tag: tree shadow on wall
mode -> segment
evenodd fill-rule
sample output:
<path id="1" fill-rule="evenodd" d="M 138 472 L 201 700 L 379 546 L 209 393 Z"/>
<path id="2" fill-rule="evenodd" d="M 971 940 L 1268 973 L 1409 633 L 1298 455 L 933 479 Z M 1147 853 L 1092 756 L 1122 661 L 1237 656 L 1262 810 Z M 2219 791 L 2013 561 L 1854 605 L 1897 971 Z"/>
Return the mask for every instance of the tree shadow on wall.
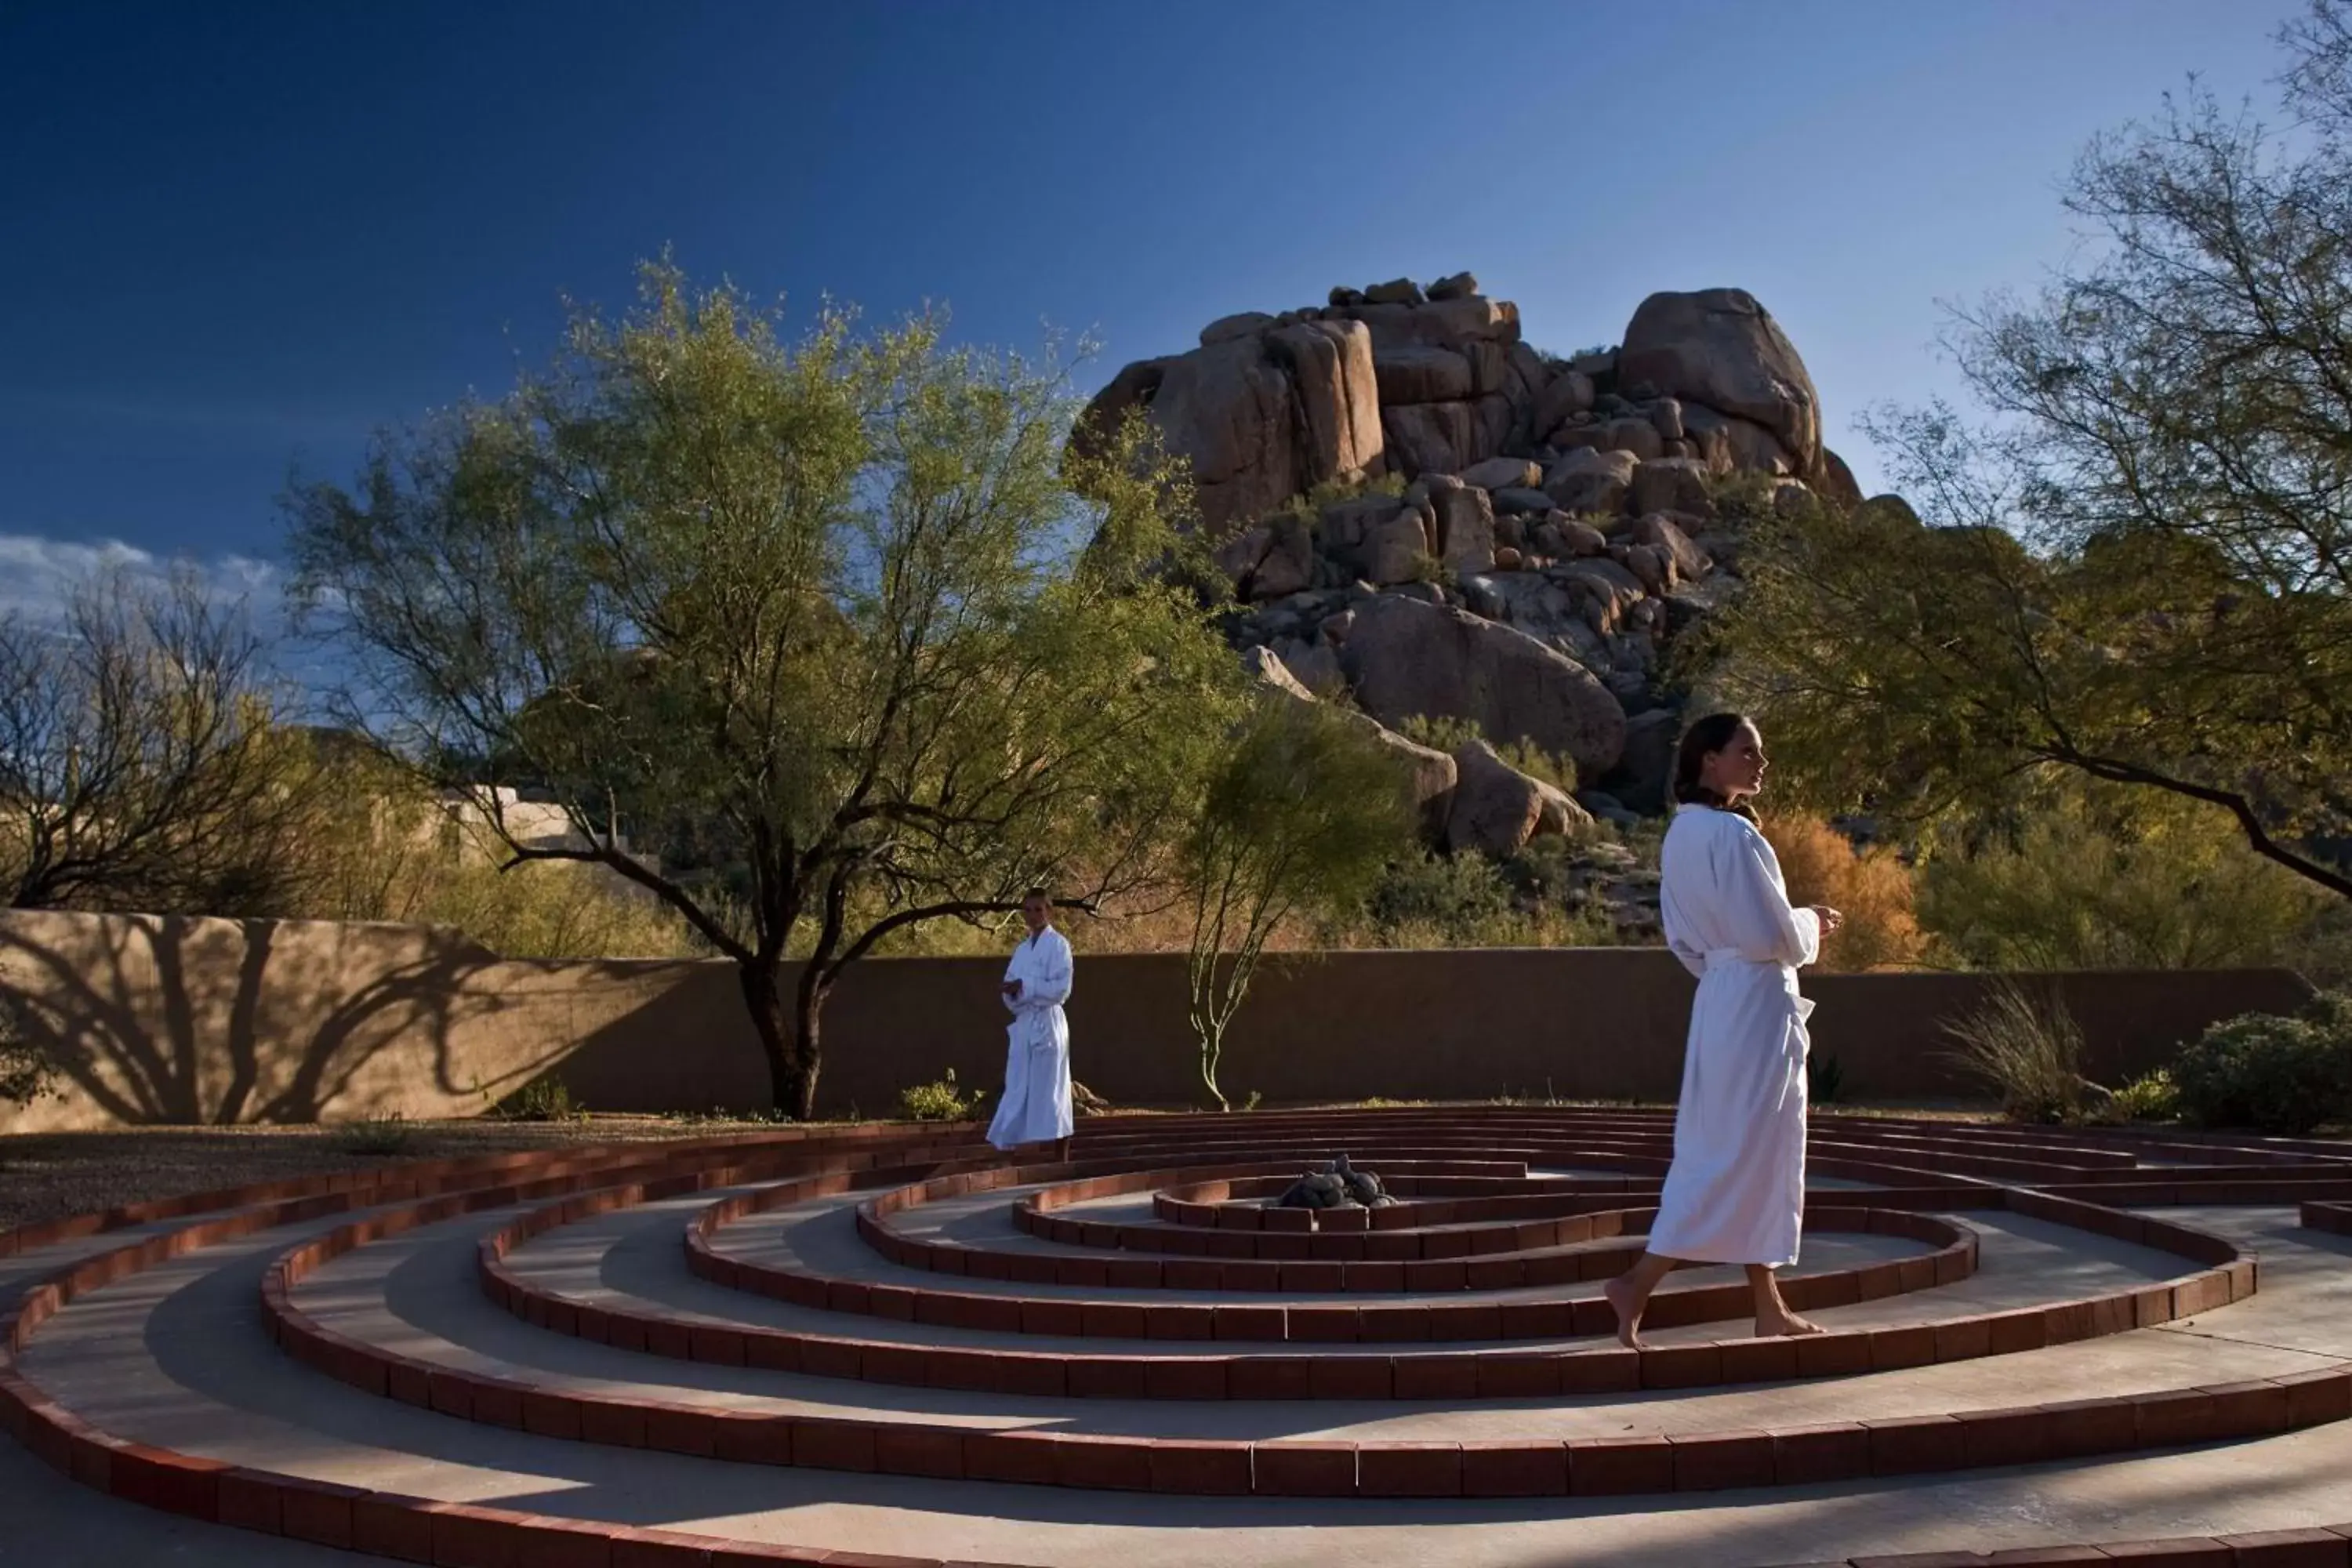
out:
<path id="1" fill-rule="evenodd" d="M 118 915 L 17 923 L 0 920 L 0 972 L 12 971 L 28 1038 L 92 1104 L 126 1124 L 314 1121 L 349 1089 L 359 1069 L 386 1047 L 430 1040 L 437 1089 L 462 1095 L 478 1087 L 457 1077 L 453 1039 L 458 1026 L 502 1010 L 505 1000 L 467 983 L 500 959 L 454 931 L 418 931 L 404 960 L 374 966 L 326 944 L 286 942 L 278 921 Z"/>

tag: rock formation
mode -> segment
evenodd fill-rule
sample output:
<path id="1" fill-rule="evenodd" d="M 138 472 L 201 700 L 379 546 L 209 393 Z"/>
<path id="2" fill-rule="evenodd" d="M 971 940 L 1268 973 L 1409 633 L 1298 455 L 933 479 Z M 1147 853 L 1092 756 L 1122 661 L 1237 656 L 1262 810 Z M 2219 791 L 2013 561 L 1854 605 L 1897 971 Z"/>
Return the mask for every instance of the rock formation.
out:
<path id="1" fill-rule="evenodd" d="M 1591 815 L 1618 821 L 1659 813 L 1680 713 L 1663 660 L 1669 643 L 1736 588 L 1741 519 L 1721 514 L 1716 499 L 1726 478 L 1750 474 L 1767 508 L 1862 501 L 1850 471 L 1822 442 L 1819 396 L 1795 347 L 1764 307 L 1738 289 L 1652 294 L 1634 312 L 1620 346 L 1561 360 L 1526 343 L 1516 305 L 1487 299 L 1466 272 L 1422 288 L 1409 279 L 1332 291 L 1324 306 L 1228 317 L 1203 329 L 1198 348 L 1125 367 L 1090 404 L 1075 439 L 1087 440 L 1138 408 L 1195 473 L 1201 524 L 1235 592 L 1227 633 L 1294 699 L 1353 704 L 1413 772 L 1433 843 L 1504 854 L 1584 811 L 1483 745 L 1433 752 L 1391 732 L 1412 717 L 1465 721 L 1496 746 L 1522 742 L 1575 763 Z"/>

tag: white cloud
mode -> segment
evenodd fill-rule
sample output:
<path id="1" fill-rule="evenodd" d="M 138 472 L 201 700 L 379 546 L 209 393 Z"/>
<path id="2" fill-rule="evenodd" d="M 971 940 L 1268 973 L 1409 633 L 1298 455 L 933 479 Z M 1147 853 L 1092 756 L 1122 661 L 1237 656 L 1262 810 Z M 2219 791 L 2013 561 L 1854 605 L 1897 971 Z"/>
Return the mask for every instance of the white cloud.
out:
<path id="1" fill-rule="evenodd" d="M 284 574 L 278 566 L 264 560 L 238 554 L 167 558 L 120 542 L 64 540 L 32 534 L 0 532 L 0 614 L 14 612 L 42 619 L 60 613 L 71 586 L 98 572 L 113 569 L 162 582 L 176 568 L 192 571 L 212 598 L 224 605 L 245 601 L 258 628 L 273 628 L 279 620 Z"/>

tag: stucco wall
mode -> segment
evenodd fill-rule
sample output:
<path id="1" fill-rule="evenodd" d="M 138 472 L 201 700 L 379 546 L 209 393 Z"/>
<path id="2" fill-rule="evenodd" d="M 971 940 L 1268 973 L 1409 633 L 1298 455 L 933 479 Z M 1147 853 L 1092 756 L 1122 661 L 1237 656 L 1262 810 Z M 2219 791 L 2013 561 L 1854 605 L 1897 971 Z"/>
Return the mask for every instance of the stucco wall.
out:
<path id="1" fill-rule="evenodd" d="M 764 1103 L 767 1077 L 727 964 L 507 961 L 445 931 L 393 926 L 0 911 L 0 984 L 32 1000 L 46 1039 L 68 1068 L 68 1093 L 0 1118 L 6 1131 L 161 1121 L 340 1120 L 397 1111 L 413 1118 L 472 1114 L 542 1071 L 559 1070 L 580 1100 L 599 1110 L 685 1110 Z M 1664 951 L 1597 949 L 1349 952 L 1269 960 L 1229 1039 L 1222 1081 L 1236 1100 L 1255 1089 L 1272 1102 L 1371 1097 L 1461 1099 L 1505 1093 L 1663 1100 L 1673 1097 L 1692 982 Z M 824 1109 L 887 1113 L 901 1088 L 952 1067 L 965 1084 L 999 1083 L 1004 1048 L 994 960 L 871 960 L 845 978 L 827 1011 Z M 1988 982 L 1971 975 L 1808 976 L 1816 1052 L 1837 1057 L 1848 1099 L 1927 1101 L 1976 1093 L 1942 1058 L 1941 1022 L 1976 1004 Z M 1196 1097 L 1181 955 L 1086 955 L 1083 928 L 1072 1019 L 1076 1077 L 1121 1103 L 1181 1103 Z M 2246 1011 L 2292 1009 L 2309 991 L 2287 971 L 2087 973 L 2031 980 L 2057 987 L 2090 1039 L 2092 1077 L 2112 1080 L 2149 1066 L 2212 1020 Z"/>

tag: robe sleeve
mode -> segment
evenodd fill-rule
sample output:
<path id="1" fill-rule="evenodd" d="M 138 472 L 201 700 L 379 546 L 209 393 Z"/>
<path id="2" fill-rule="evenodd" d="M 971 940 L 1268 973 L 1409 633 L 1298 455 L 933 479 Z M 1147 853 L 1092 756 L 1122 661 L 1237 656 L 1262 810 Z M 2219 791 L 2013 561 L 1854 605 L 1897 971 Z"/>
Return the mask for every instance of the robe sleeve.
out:
<path id="1" fill-rule="evenodd" d="M 1703 951 L 1692 945 L 1688 939 L 1680 932 L 1670 931 L 1667 934 L 1668 946 L 1676 958 L 1689 973 L 1697 977 L 1704 977 L 1706 966 Z"/>
<path id="2" fill-rule="evenodd" d="M 1751 962 L 1806 965 L 1818 959 L 1820 933 L 1819 918 L 1810 910 L 1794 910 L 1787 897 L 1769 845 L 1753 826 L 1735 817 L 1738 827 L 1717 849 L 1718 890 L 1725 924 L 1742 957 Z"/>
<path id="3" fill-rule="evenodd" d="M 1006 966 L 1003 980 L 1006 983 L 1023 979 L 1023 951 L 1017 948 Z M 1000 990 L 1000 995 L 1008 1012 L 1017 1015 L 1023 1010 L 1020 999 L 1005 995 Z M 1024 983 L 1024 995 L 1029 988 Z"/>
<path id="4" fill-rule="evenodd" d="M 1063 1005 L 1072 990 L 1074 963 L 1070 946 L 1056 931 L 1052 941 L 1036 944 L 1031 973 L 1026 978 L 1020 1001 L 1021 1010 L 1040 1010 Z"/>

